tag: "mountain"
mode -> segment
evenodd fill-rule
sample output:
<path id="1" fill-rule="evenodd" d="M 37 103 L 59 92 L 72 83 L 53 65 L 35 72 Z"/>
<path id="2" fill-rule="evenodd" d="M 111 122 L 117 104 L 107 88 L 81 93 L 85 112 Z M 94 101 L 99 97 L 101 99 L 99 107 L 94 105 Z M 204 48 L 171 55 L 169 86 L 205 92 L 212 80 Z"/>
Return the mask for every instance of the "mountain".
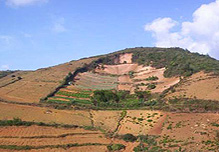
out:
<path id="1" fill-rule="evenodd" d="M 218 115 L 219 107 L 219 61 L 208 56 L 190 52 L 179 48 L 149 48 L 138 47 L 123 50 L 104 55 L 87 58 L 33 71 L 6 71 L 1 72 L 0 85 L 0 147 L 1 151 L 31 150 L 38 151 L 99 151 L 103 152 L 110 151 L 138 152 L 143 151 L 169 152 L 192 151 L 218 151 L 219 147 L 219 119 Z"/>
<path id="2" fill-rule="evenodd" d="M 92 92 L 96 90 L 115 90 L 118 92 L 126 91 L 131 96 L 128 100 L 137 100 L 135 95 L 137 91 L 148 91 L 154 96 L 160 96 L 164 99 L 182 98 L 186 98 L 208 100 L 219 100 L 218 88 L 219 88 L 218 80 L 219 68 L 219 61 L 206 55 L 201 55 L 197 53 L 192 53 L 187 50 L 184 50 L 180 48 L 149 48 L 139 47 L 127 49 L 104 55 L 82 59 L 75 61 L 71 61 L 66 63 L 51 67 L 35 70 L 37 71 L 16 71 L 0 79 L 0 96 L 2 100 L 29 103 L 37 103 L 45 99 L 51 102 L 66 101 L 73 99 L 80 99 L 80 102 L 85 102 L 93 96 L 78 97 L 74 97 L 74 92 Z M 158 99 L 154 98 L 150 97 L 150 99 Z"/>

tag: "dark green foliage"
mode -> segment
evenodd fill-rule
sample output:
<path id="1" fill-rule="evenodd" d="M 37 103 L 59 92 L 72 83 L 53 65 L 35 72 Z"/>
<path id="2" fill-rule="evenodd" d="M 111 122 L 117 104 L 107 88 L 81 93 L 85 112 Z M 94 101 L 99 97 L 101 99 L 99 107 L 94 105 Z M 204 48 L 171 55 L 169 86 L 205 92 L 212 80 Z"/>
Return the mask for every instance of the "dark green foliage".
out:
<path id="1" fill-rule="evenodd" d="M 0 71 L 0 79 L 6 76 L 15 72 L 17 71 L 12 71 L 8 70 L 6 71 Z M 12 75 L 12 77 L 15 77 L 15 75 Z"/>
<path id="2" fill-rule="evenodd" d="M 147 100 L 150 99 L 148 98 L 152 96 L 151 95 L 150 91 L 135 91 L 135 93 L 139 100 L 140 99 Z"/>
<path id="3" fill-rule="evenodd" d="M 148 147 L 145 146 L 145 144 L 141 143 L 136 147 L 134 147 L 133 151 L 136 152 L 147 152 L 148 151 Z"/>
<path id="4" fill-rule="evenodd" d="M 164 148 L 163 150 L 161 146 L 158 146 L 158 144 L 157 140 L 158 136 L 148 135 L 139 135 L 138 138 L 140 142 L 140 144 L 132 150 L 134 150 L 134 152 L 162 152 L 166 151 Z"/>
<path id="5" fill-rule="evenodd" d="M 118 151 L 122 149 L 125 149 L 125 146 L 121 144 L 110 144 L 112 145 L 108 145 L 107 148 L 109 151 Z"/>
<path id="6" fill-rule="evenodd" d="M 144 105 L 149 106 L 154 106 L 158 104 L 159 103 L 155 100 L 149 100 L 145 102 Z"/>
<path id="7" fill-rule="evenodd" d="M 180 48 L 134 48 L 132 49 L 128 49 L 125 51 L 129 52 L 133 52 L 133 61 L 139 63 L 139 64 L 150 65 L 150 64 L 154 67 L 158 68 L 162 68 L 164 67 L 166 68 L 165 75 L 166 77 L 177 76 L 188 76 L 193 75 L 191 74 L 204 70 L 202 71 L 210 72 L 214 72 L 219 75 L 219 61 L 216 60 L 210 57 L 205 55 L 201 55 L 197 53 L 192 53 L 186 50 L 184 50 Z"/>
<path id="8" fill-rule="evenodd" d="M 134 76 L 134 71 L 129 71 L 129 73 L 128 73 L 130 78 L 133 78 Z"/>
<path id="9" fill-rule="evenodd" d="M 117 58 L 118 60 L 119 54 L 117 53 L 113 54 L 111 54 L 103 56 L 102 56 L 98 59 L 94 61 L 90 62 L 92 63 L 87 66 L 88 68 L 88 70 L 92 70 L 96 68 L 99 64 L 104 64 L 111 65 L 116 64 L 118 63 Z"/>
<path id="10" fill-rule="evenodd" d="M 147 85 L 147 87 L 150 91 L 151 90 L 156 88 L 156 85 L 153 83 L 151 83 Z"/>
<path id="11" fill-rule="evenodd" d="M 35 124 L 32 122 L 28 122 L 22 121 L 22 120 L 18 118 L 14 118 L 13 120 L 0 120 L 0 126 L 29 126 Z"/>
<path id="12" fill-rule="evenodd" d="M 132 98 L 133 99 L 134 98 L 132 94 L 131 96 L 129 91 L 117 91 L 117 94 L 120 100 L 124 100 L 128 98 Z"/>
<path id="13" fill-rule="evenodd" d="M 25 145 L 25 146 L 9 145 L 0 145 L 0 149 L 16 150 L 25 150 L 38 149 L 55 148 L 60 148 L 67 149 L 73 147 L 85 146 L 89 146 L 93 145 L 93 146 L 97 145 L 96 146 L 100 145 L 104 145 L 106 144 L 96 143 L 81 143 L 83 144 L 73 143 L 74 144 L 69 143 L 71 144 L 59 145 L 49 145 L 35 146 L 31 146 Z"/>
<path id="14" fill-rule="evenodd" d="M 151 76 L 145 79 L 147 81 L 154 81 L 160 79 L 156 76 Z"/>
<path id="15" fill-rule="evenodd" d="M 42 126 L 57 127 L 72 128 L 76 128 L 79 126 L 74 125 L 58 124 L 54 123 L 46 124 L 48 123 L 38 122 L 33 122 L 23 121 L 19 118 L 15 118 L 12 120 L 0 120 L 0 126 L 28 126 L 35 125 Z"/>
<path id="16" fill-rule="evenodd" d="M 116 95 L 115 91 L 109 90 L 98 90 L 94 91 L 93 95 L 93 99 L 94 103 L 101 102 L 119 102 L 119 98 L 117 94 Z"/>
<path id="17" fill-rule="evenodd" d="M 76 99 L 72 99 L 69 101 L 65 101 L 53 99 L 49 99 L 48 101 L 47 99 L 47 103 L 54 104 L 65 104 L 70 106 L 71 105 L 83 105 L 86 104 L 84 105 L 92 104 L 92 102 L 88 100 Z"/>
<path id="18" fill-rule="evenodd" d="M 168 130 L 172 130 L 172 124 L 169 124 L 167 128 Z"/>
<path id="19" fill-rule="evenodd" d="M 154 121 L 151 119 L 146 120 L 149 122 L 150 122 Z"/>
<path id="20" fill-rule="evenodd" d="M 127 142 L 133 142 L 137 140 L 137 137 L 131 134 L 126 134 L 122 136 L 122 139 Z"/>
<path id="21" fill-rule="evenodd" d="M 83 128 L 86 130 L 97 130 L 95 127 L 91 126 L 84 126 Z"/>
<path id="22" fill-rule="evenodd" d="M 138 138 L 139 138 L 141 142 L 148 144 L 150 146 L 156 146 L 157 145 L 157 141 L 155 140 L 159 137 L 156 136 L 148 135 L 139 135 Z"/>
<path id="23" fill-rule="evenodd" d="M 0 145 L 0 149 L 4 149 L 15 150 L 30 150 L 34 148 L 31 146 L 25 145 L 27 146 L 23 146 L 11 145 Z"/>
<path id="24" fill-rule="evenodd" d="M 90 98 L 90 94 L 84 93 L 74 93 L 62 91 L 57 92 L 58 95 L 64 95 L 70 97 L 84 98 Z"/>
<path id="25" fill-rule="evenodd" d="M 213 124 L 212 122 L 212 126 L 219 127 L 219 124 L 214 122 Z"/>
<path id="26" fill-rule="evenodd" d="M 128 94 L 131 92 L 127 91 L 123 91 L 109 90 L 97 90 L 93 92 L 93 97 L 91 98 L 94 105 L 99 107 L 126 108 L 132 108 L 144 106 L 153 106 L 157 104 L 157 101 L 151 100 L 149 100 L 151 96 L 150 92 L 148 91 L 136 91 L 136 94 Z"/>

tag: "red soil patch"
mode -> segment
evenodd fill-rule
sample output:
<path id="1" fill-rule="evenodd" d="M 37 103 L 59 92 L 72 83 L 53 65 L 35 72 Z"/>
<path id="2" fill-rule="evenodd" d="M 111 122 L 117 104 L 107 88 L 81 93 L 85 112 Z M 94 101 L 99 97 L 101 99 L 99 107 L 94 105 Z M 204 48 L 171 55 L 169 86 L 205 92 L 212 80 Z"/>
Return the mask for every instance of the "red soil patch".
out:
<path id="1" fill-rule="evenodd" d="M 122 64 L 118 65 L 104 65 L 104 69 L 96 69 L 95 71 L 99 73 L 104 73 L 118 75 L 128 74 L 130 70 L 131 71 L 134 71 L 138 66 L 138 64 Z"/>
<path id="2" fill-rule="evenodd" d="M 124 53 L 126 54 L 121 54 L 119 57 L 119 62 L 120 64 L 127 63 L 132 63 L 132 57 L 133 53 Z"/>

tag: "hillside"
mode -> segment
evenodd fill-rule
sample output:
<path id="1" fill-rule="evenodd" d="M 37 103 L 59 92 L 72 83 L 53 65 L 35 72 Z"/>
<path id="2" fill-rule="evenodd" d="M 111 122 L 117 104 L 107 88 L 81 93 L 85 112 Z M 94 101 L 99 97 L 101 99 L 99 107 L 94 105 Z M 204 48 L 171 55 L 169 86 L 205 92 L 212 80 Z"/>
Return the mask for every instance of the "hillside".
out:
<path id="1" fill-rule="evenodd" d="M 36 71 L 12 71 L 3 72 L 0 82 L 0 151 L 85 151 L 112 152 L 110 151 L 137 152 L 147 151 L 162 152 L 201 151 L 217 151 L 219 148 L 219 119 L 218 115 L 219 107 L 219 61 L 209 57 L 195 53 L 191 53 L 185 50 L 178 48 L 132 48 L 104 55 L 72 61 L 55 66 L 36 70 Z"/>
<path id="2" fill-rule="evenodd" d="M 141 91 L 149 91 L 152 93 L 156 93 L 160 94 L 177 84 L 181 86 L 174 90 L 174 93 L 168 93 L 168 97 L 182 96 L 182 89 L 180 87 L 187 86 L 183 94 L 183 97 L 189 98 L 194 97 L 198 99 L 217 100 L 218 98 L 217 90 L 218 86 L 219 61 L 216 60 L 207 56 L 196 53 L 190 53 L 189 51 L 178 48 L 171 48 L 167 49 L 163 48 L 145 48 L 141 47 L 139 48 L 135 48 L 127 49 L 105 55 L 73 61 L 59 65 L 34 71 L 17 71 L 6 76 L 0 79 L 0 98 L 8 101 L 27 102 L 29 103 L 38 102 L 44 97 L 53 95 L 60 86 L 62 86 L 62 90 L 69 90 L 74 92 L 75 89 L 94 91 L 95 90 L 108 90 L 113 89 L 118 91 L 123 90 L 129 91 L 133 95 L 136 90 Z M 202 71 L 209 73 L 208 79 L 215 78 L 210 81 L 213 86 L 209 85 L 206 88 L 206 80 L 202 79 L 197 82 L 195 77 L 194 74 Z M 208 92 L 207 98 L 203 93 L 198 93 L 198 89 L 197 92 L 195 87 L 202 88 L 202 92 Z M 184 81 L 178 82 L 184 78 L 187 79 L 191 79 L 192 84 Z M 64 84 L 72 84 L 70 85 L 64 86 Z M 59 100 L 65 100 L 64 98 Z"/>
<path id="3" fill-rule="evenodd" d="M 46 96 L 53 91 L 60 85 L 62 84 L 64 79 L 68 74 L 70 72 L 74 72 L 77 68 L 81 67 L 85 64 L 88 64 L 94 60 L 96 59 L 94 58 L 90 58 L 81 60 L 75 61 L 73 61 L 62 64 L 55 66 L 41 69 L 34 71 L 27 71 L 29 72 L 22 71 L 18 71 L 0 79 L 0 98 L 10 101 L 26 102 L 31 103 L 40 101 L 40 99 Z M 20 79 L 17 78 L 20 77 Z"/>

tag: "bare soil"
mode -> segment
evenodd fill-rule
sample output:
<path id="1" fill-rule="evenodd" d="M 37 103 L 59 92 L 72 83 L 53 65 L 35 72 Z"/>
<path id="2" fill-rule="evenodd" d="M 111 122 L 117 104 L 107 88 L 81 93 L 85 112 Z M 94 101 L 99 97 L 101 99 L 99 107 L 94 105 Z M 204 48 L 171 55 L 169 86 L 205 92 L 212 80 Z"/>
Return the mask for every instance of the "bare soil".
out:
<path id="1" fill-rule="evenodd" d="M 219 77 L 217 76 L 211 75 L 209 72 L 209 74 L 202 72 L 198 72 L 200 73 L 195 74 L 190 77 L 185 79 L 181 85 L 175 88 L 175 92 L 173 93 L 169 93 L 166 98 L 171 98 L 175 96 L 177 97 L 181 97 L 194 98 L 208 100 L 219 100 Z"/>

